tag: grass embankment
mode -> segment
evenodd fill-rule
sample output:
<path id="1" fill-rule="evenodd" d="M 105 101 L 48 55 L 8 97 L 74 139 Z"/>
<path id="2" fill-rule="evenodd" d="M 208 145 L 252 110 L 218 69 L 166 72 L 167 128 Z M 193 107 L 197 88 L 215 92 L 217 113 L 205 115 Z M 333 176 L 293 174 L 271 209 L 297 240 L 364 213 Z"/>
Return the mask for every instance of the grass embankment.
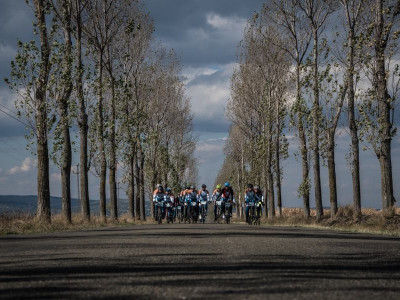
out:
<path id="1" fill-rule="evenodd" d="M 329 210 L 324 210 L 324 217 L 319 221 L 317 221 L 315 209 L 311 211 L 311 217 L 307 219 L 304 217 L 303 210 L 299 208 L 283 208 L 283 217 L 276 217 L 273 219 L 263 219 L 261 224 L 276 226 L 291 226 L 339 230 L 343 231 L 369 233 L 390 235 L 395 236 L 400 236 L 400 208 L 396 208 L 391 216 L 384 216 L 381 211 L 379 211 L 372 209 L 362 209 L 362 217 L 356 218 L 352 207 L 348 206 L 345 207 L 340 207 L 335 218 L 331 219 Z"/>
<path id="2" fill-rule="evenodd" d="M 98 216 L 91 216 L 90 222 L 86 221 L 81 215 L 73 215 L 72 219 L 72 223 L 69 223 L 64 220 L 61 215 L 57 214 L 52 216 L 51 223 L 44 223 L 37 220 L 34 215 L 21 212 L 8 212 L 6 213 L 0 213 L 0 235 L 17 234 L 44 233 L 63 231 L 82 230 L 99 228 L 104 227 L 117 227 L 135 224 L 149 224 L 154 223 L 148 218 L 149 221 L 144 222 L 132 219 L 126 215 L 120 216 L 117 222 L 110 219 L 105 221 Z"/>
<path id="3" fill-rule="evenodd" d="M 316 220 L 316 214 L 315 210 L 311 210 L 311 218 L 304 219 L 303 210 L 299 208 L 283 208 L 283 217 L 276 217 L 273 219 L 262 219 L 262 225 L 277 226 L 290 226 L 340 230 L 344 231 L 369 233 L 391 235 L 400 237 L 400 208 L 395 209 L 393 216 L 389 217 L 383 216 L 382 212 L 371 209 L 363 209 L 361 218 L 355 218 L 352 207 L 340 207 L 335 219 L 331 219 L 329 210 L 324 210 L 324 217 L 319 221 Z M 84 230 L 105 227 L 118 227 L 131 225 L 152 224 L 156 224 L 149 216 L 146 222 L 129 218 L 127 215 L 120 216 L 118 221 L 114 221 L 109 218 L 106 222 L 97 216 L 91 216 L 91 221 L 87 222 L 79 215 L 73 215 L 72 219 L 72 223 L 65 222 L 61 215 L 53 215 L 51 224 L 39 222 L 33 215 L 20 212 L 0 213 L 0 235 L 17 234 L 44 233 L 61 231 Z M 238 223 L 243 221 L 236 218 L 231 221 Z"/>

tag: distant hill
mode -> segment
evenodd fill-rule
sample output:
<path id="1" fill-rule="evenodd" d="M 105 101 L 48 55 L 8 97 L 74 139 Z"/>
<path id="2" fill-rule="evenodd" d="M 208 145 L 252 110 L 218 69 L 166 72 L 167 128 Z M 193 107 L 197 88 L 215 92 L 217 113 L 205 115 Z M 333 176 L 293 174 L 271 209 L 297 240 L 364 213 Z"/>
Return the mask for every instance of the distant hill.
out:
<path id="1" fill-rule="evenodd" d="M 32 213 L 36 213 L 37 203 L 37 196 L 31 195 L 24 196 L 12 195 L 0 195 L 0 212 L 17 211 Z M 51 197 L 50 205 L 52 213 L 59 213 L 61 210 L 61 197 Z M 127 199 L 119 199 L 118 207 L 119 215 L 127 213 L 128 211 L 129 204 Z M 99 214 L 99 200 L 91 200 L 90 204 L 91 214 Z M 71 201 L 72 211 L 76 213 L 76 212 L 80 212 L 80 201 L 73 198 Z M 107 208 L 107 214 L 110 212 Z M 107 200 L 107 204 L 109 204 L 109 200 Z"/>

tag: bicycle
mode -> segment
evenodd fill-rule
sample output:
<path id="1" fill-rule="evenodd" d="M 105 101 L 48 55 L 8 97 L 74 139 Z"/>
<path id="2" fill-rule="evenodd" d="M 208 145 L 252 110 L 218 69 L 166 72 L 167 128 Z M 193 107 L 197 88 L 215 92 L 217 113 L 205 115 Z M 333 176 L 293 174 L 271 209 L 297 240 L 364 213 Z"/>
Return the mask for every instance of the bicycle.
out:
<path id="1" fill-rule="evenodd" d="M 155 219 L 158 224 L 162 224 L 163 214 L 164 202 L 162 201 L 158 202 L 156 202 L 155 205 L 156 210 L 154 211 L 156 212 Z"/>
<path id="2" fill-rule="evenodd" d="M 191 222 L 196 223 L 197 223 L 197 217 L 198 219 L 197 212 L 197 201 L 191 201 L 190 203 L 189 201 L 188 213 L 188 217 L 189 225 Z"/>
<path id="3" fill-rule="evenodd" d="M 221 222 L 222 218 L 222 200 L 217 200 L 214 205 L 216 205 L 216 211 L 215 218 L 218 224 Z"/>
<path id="4" fill-rule="evenodd" d="M 207 201 L 201 200 L 203 201 L 200 201 L 199 215 L 199 219 L 201 223 L 205 224 L 206 219 L 207 215 L 207 209 L 206 211 L 207 205 Z"/>
<path id="5" fill-rule="evenodd" d="M 249 225 L 253 225 L 255 221 L 256 216 L 255 215 L 255 203 L 253 202 L 249 202 L 246 204 L 246 208 L 247 206 L 249 211 L 248 214 L 248 218 L 247 222 Z"/>

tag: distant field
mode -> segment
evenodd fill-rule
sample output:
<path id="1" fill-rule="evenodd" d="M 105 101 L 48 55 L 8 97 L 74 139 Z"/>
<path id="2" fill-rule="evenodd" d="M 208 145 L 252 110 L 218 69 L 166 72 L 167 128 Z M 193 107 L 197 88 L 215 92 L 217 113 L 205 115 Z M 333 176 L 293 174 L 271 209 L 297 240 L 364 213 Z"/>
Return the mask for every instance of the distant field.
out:
<path id="1" fill-rule="evenodd" d="M 37 196 L 30 195 L 26 196 L 10 195 L 0 195 L 0 213 L 17 211 L 32 214 L 36 213 L 37 201 Z M 51 197 L 51 202 L 50 200 L 52 214 L 56 214 L 61 212 L 61 197 Z M 126 214 L 128 211 L 128 199 L 119 199 L 119 214 Z M 73 213 L 77 213 L 81 211 L 80 201 L 74 198 L 71 199 L 72 211 Z M 91 200 L 90 205 L 91 213 L 95 214 L 99 213 L 99 200 Z"/>

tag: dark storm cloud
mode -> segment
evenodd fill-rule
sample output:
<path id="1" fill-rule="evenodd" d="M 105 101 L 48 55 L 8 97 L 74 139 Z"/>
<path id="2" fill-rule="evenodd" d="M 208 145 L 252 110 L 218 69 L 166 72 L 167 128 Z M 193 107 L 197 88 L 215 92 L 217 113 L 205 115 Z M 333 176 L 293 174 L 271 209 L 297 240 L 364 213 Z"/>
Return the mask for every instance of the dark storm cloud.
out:
<path id="1" fill-rule="evenodd" d="M 194 130 L 198 132 L 204 132 L 215 133 L 228 132 L 229 130 L 230 124 L 224 117 L 224 111 L 220 111 L 220 116 L 214 117 L 201 118 L 201 116 L 200 116 L 194 120 L 193 124 L 194 126 Z"/>
<path id="2" fill-rule="evenodd" d="M 27 40 L 32 38 L 32 23 L 34 18 L 34 14 L 32 8 L 25 3 L 25 1 L 19 0 L 1 0 L 0 21 L 1 30 L 0 41 L 8 43 L 16 44 L 17 39 Z"/>
<path id="3" fill-rule="evenodd" d="M 213 12 L 222 16 L 228 17 L 237 16 L 246 19 L 251 18 L 252 13 L 260 9 L 264 1 L 258 0 L 186 0 L 173 0 L 169 1 L 151 0 L 146 0 L 145 4 L 155 21 L 156 25 L 157 34 L 164 37 L 176 40 L 182 40 L 182 32 L 185 32 L 188 28 L 199 27 L 207 27 L 206 19 L 203 17 L 208 13 Z"/>
<path id="4" fill-rule="evenodd" d="M 10 61 L 13 60 L 16 54 L 18 40 L 25 41 L 31 41 L 34 37 L 32 27 L 32 25 L 34 14 L 31 7 L 21 0 L 1 0 L 0 5 L 0 104 L 5 105 L 0 107 L 2 109 L 9 112 L 5 107 L 14 109 L 12 97 L 13 98 L 12 94 L 4 82 L 4 78 L 8 78 L 10 75 Z M 26 132 L 23 125 L 0 111 L 0 137 L 6 137 L 23 136 Z"/>
<path id="5" fill-rule="evenodd" d="M 168 46 L 177 50 L 182 56 L 182 61 L 184 65 L 198 66 L 204 64 L 225 64 L 235 60 L 236 47 L 241 38 L 242 32 L 236 32 L 238 39 L 228 35 L 222 36 L 216 33 L 214 27 L 206 21 L 209 14 L 215 14 L 226 18 L 247 20 L 253 13 L 261 8 L 263 1 L 259 0 L 211 0 L 176 0 L 170 1 L 148 0 L 145 5 L 149 10 L 155 21 L 156 27 L 156 35 L 162 39 Z M 198 36 L 199 30 L 208 36 L 203 40 Z"/>
<path id="6" fill-rule="evenodd" d="M 24 125 L 1 112 L 0 125 L 0 138 L 4 137 L 8 137 L 23 136 L 27 133 Z M 3 108 L 1 107 L 0 107 L 1 110 Z"/>
<path id="7" fill-rule="evenodd" d="M 32 30 L 33 12 L 31 8 L 23 0 L 1 0 L 0 19 L 0 71 L 1 81 L 5 77 L 9 76 L 10 70 L 10 61 L 15 55 L 17 40 L 28 41 L 33 38 Z M 4 82 L 0 82 L 1 86 Z"/>

